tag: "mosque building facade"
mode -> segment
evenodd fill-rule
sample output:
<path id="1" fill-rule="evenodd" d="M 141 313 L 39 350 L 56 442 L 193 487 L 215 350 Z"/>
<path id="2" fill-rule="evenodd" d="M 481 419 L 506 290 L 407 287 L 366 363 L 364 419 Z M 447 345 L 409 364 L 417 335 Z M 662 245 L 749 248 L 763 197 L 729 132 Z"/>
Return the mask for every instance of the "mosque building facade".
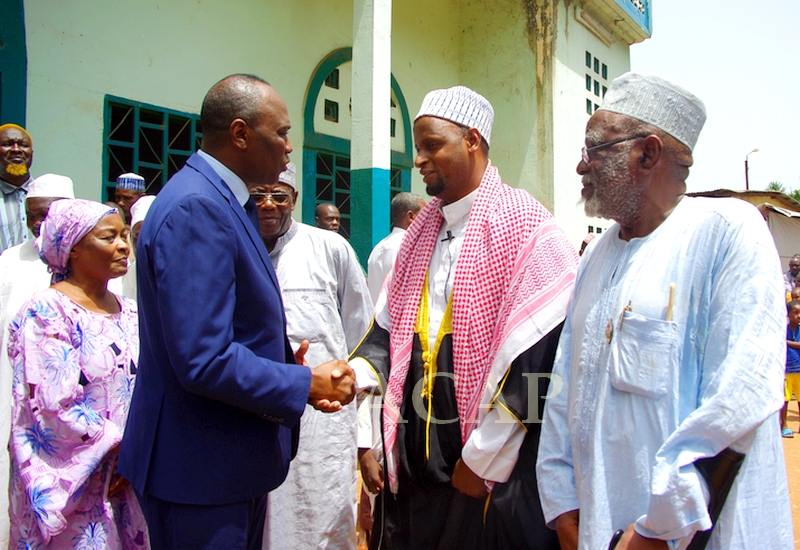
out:
<path id="1" fill-rule="evenodd" d="M 414 168 L 413 119 L 425 94 L 432 89 L 464 84 L 485 96 L 496 109 L 490 157 L 506 183 L 529 191 L 553 212 L 577 248 L 588 230 L 599 233 L 611 222 L 586 218 L 579 203 L 581 180 L 575 172 L 587 120 L 600 103 L 611 80 L 630 69 L 629 47 L 652 34 L 651 0 L 309 0 L 277 1 L 169 0 L 52 2 L 45 0 L 0 0 L 1 28 L 4 43 L 0 53 L 0 122 L 24 124 L 35 140 L 34 175 L 53 171 L 74 179 L 76 196 L 98 200 L 112 199 L 116 175 L 133 171 L 146 177 L 149 194 L 155 194 L 199 146 L 202 133 L 198 112 L 205 92 L 222 77 L 239 72 L 256 74 L 270 82 L 285 99 L 293 125 L 291 135 L 301 197 L 293 216 L 313 224 L 313 208 L 320 202 L 335 202 L 342 213 L 342 229 L 364 261 L 373 245 L 389 232 L 389 197 L 404 189 L 426 196 L 421 178 Z"/>

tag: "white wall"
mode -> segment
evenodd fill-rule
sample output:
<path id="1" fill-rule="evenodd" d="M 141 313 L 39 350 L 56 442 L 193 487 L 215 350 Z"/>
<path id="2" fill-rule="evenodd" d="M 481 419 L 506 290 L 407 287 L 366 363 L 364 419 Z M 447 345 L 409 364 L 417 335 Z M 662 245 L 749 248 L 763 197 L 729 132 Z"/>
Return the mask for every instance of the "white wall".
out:
<path id="1" fill-rule="evenodd" d="M 580 204 L 582 184 L 576 169 L 584 142 L 585 127 L 590 117 L 586 111 L 587 92 L 585 86 L 585 77 L 587 70 L 585 63 L 585 54 L 587 50 L 605 62 L 608 67 L 608 82 L 629 70 L 630 65 L 628 44 L 618 41 L 608 46 L 576 19 L 575 14 L 580 10 L 579 6 L 572 5 L 567 8 L 563 7 L 559 19 L 558 45 L 556 59 L 556 91 L 553 108 L 555 113 L 554 136 L 554 192 L 555 196 L 554 215 L 566 232 L 571 242 L 578 248 L 587 234 L 588 226 L 607 228 L 614 222 L 608 220 L 586 217 Z M 595 76 L 592 68 L 591 75 Z"/>
<path id="2" fill-rule="evenodd" d="M 220 78 L 236 72 L 254 73 L 268 80 L 285 98 L 294 127 L 289 137 L 297 144 L 293 159 L 299 161 L 302 141 L 302 109 L 309 77 L 321 58 L 335 48 L 351 44 L 352 4 L 346 0 L 274 2 L 238 2 L 185 0 L 121 2 L 86 0 L 79 2 L 55 2 L 44 0 L 25 1 L 28 60 L 27 126 L 35 141 L 34 175 L 53 171 L 73 177 L 78 197 L 100 199 L 102 180 L 103 108 L 105 93 L 185 112 L 198 113 L 205 92 Z"/>
<path id="3" fill-rule="evenodd" d="M 25 1 L 28 59 L 28 101 L 27 126 L 35 141 L 34 175 L 52 171 L 73 177 L 79 197 L 101 199 L 104 96 L 109 94 L 180 111 L 198 113 L 204 94 L 218 79 L 235 72 L 252 72 L 270 81 L 286 100 L 294 129 L 289 133 L 296 151 L 291 156 L 302 171 L 303 108 L 311 75 L 321 60 L 333 50 L 352 45 L 352 2 L 348 0 L 315 0 L 228 2 L 221 0 L 189 0 L 121 2 L 86 0 L 79 2 Z M 432 89 L 462 84 L 475 88 L 492 101 L 496 114 L 490 155 L 507 183 L 527 189 L 551 208 L 577 247 L 590 225 L 608 226 L 611 222 L 587 219 L 578 204 L 581 178 L 575 173 L 585 125 L 584 51 L 601 52 L 609 65 L 609 80 L 629 69 L 628 45 L 619 41 L 609 48 L 574 18 L 575 3 L 558 3 L 552 107 L 536 90 L 537 59 L 526 26 L 525 6 L 516 0 L 441 0 L 407 0 L 393 3 L 392 40 L 392 71 L 404 94 L 412 121 L 425 94 Z M 540 108 L 553 109 L 553 135 L 544 139 L 537 132 Z M 412 170 L 412 191 L 426 196 L 417 170 Z"/>

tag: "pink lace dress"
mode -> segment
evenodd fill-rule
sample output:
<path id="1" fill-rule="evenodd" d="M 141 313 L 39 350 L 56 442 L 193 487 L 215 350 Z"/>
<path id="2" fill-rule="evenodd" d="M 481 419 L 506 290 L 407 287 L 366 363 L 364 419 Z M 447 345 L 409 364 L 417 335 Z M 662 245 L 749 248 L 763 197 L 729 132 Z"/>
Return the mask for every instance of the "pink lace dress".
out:
<path id="1" fill-rule="evenodd" d="M 13 368 L 13 397 L 12 426 L 9 448 L 11 459 L 10 500 L 11 548 L 137 549 L 148 548 L 146 525 L 133 490 L 129 487 L 109 498 L 109 487 L 118 479 L 115 466 L 118 446 L 123 433 L 134 383 L 139 350 L 137 312 L 134 302 L 120 297 L 121 312 L 110 315 L 95 313 L 85 309 L 54 289 L 48 289 L 35 295 L 17 315 L 9 328 L 11 334 L 8 352 Z"/>

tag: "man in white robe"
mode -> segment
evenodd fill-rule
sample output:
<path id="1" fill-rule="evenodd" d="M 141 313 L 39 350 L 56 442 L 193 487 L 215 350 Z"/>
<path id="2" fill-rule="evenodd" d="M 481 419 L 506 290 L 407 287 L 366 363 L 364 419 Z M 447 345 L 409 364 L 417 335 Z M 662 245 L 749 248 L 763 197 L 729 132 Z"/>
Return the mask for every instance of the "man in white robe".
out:
<path id="1" fill-rule="evenodd" d="M 143 222 L 152 204 L 156 197 L 151 195 L 143 195 L 130 207 L 131 221 L 130 241 L 133 249 L 135 250 L 138 237 Z M 121 277 L 121 285 L 122 295 L 136 301 L 137 299 L 137 287 L 136 260 L 134 255 L 134 259 L 130 263 L 129 268 L 127 273 Z"/>
<path id="2" fill-rule="evenodd" d="M 756 209 L 739 199 L 684 198 L 693 148 L 706 117 L 702 102 L 688 91 L 658 76 L 628 73 L 613 81 L 599 110 L 589 120 L 578 173 L 582 176 L 586 214 L 616 220 L 584 253 L 555 363 L 553 387 L 563 380 L 563 389 L 547 399 L 537 466 L 539 492 L 547 522 L 557 530 L 562 549 L 606 549 L 615 530 L 625 531 L 616 550 L 687 548 L 699 532 L 712 529 L 707 549 L 741 550 L 758 548 L 789 549 L 794 547 L 783 453 L 776 415 L 782 405 L 786 315 L 779 259 L 767 227 Z M 745 455 L 717 522 L 709 511 L 709 500 L 722 497 L 702 473 L 699 459 Z"/>
<path id="3" fill-rule="evenodd" d="M 402 191 L 393 197 L 390 207 L 393 228 L 389 235 L 377 243 L 369 255 L 367 266 L 367 281 L 373 302 L 377 302 L 379 293 L 388 274 L 393 266 L 405 232 L 421 209 L 425 207 L 425 201 L 418 195 Z"/>
<path id="4" fill-rule="evenodd" d="M 293 348 L 297 349 L 305 339 L 310 343 L 304 359 L 310 364 L 318 364 L 332 358 L 345 358 L 367 330 L 372 316 L 372 304 L 364 276 L 353 249 L 344 238 L 335 233 L 296 222 L 290 217 L 298 195 L 294 187 L 294 165 L 290 164 L 286 172 L 282 173 L 277 184 L 252 187 L 250 191 L 257 205 L 261 232 L 279 281 L 287 320 L 287 334 Z M 301 419 L 300 440 L 297 455 L 292 461 L 286 481 L 269 495 L 263 547 L 267 549 L 302 548 L 355 549 L 356 488 L 356 403 L 352 402 L 338 412 L 325 414 L 308 405 Z"/>
<path id="5" fill-rule="evenodd" d="M 30 234 L 24 243 L 5 250 L 0 256 L 0 326 L 2 333 L 0 340 L 0 412 L 0 442 L 3 450 L 0 454 L 0 548 L 8 546 L 9 527 L 8 504 L 8 490 L 9 456 L 6 450 L 10 431 L 11 411 L 11 386 L 12 370 L 7 351 L 9 336 L 8 325 L 19 310 L 31 297 L 34 293 L 49 287 L 51 277 L 46 265 L 40 259 L 33 240 L 39 235 L 39 227 L 46 216 L 51 203 L 62 198 L 74 198 L 73 183 L 70 178 L 54 174 L 44 174 L 31 182 L 26 198 L 26 222 Z"/>

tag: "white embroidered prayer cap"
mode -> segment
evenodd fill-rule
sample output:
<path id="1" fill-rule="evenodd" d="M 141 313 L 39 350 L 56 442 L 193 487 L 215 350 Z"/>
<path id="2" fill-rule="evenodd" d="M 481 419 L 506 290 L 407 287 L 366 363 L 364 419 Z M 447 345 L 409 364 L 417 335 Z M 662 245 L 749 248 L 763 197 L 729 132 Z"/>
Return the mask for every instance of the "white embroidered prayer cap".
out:
<path id="1" fill-rule="evenodd" d="M 494 116 L 494 111 L 491 104 L 486 98 L 474 91 L 464 86 L 456 86 L 450 88 L 433 90 L 427 94 L 423 100 L 421 107 L 415 119 L 425 116 L 433 116 L 447 120 L 469 128 L 476 128 L 489 146 Z"/>
<path id="2" fill-rule="evenodd" d="M 613 80 L 599 109 L 632 117 L 662 130 L 693 149 L 706 119 L 706 111 L 702 101 L 684 88 L 657 75 L 628 72 Z"/>
<path id="3" fill-rule="evenodd" d="M 33 180 L 28 188 L 26 198 L 61 198 L 74 199 L 73 181 L 66 176 L 49 173 L 40 176 Z"/>
<path id="4" fill-rule="evenodd" d="M 156 198 L 156 196 L 150 195 L 143 195 L 130 207 L 131 219 L 131 228 L 135 227 L 137 223 L 142 222 L 145 218 L 153 202 Z"/>
<path id="5" fill-rule="evenodd" d="M 286 170 L 281 173 L 278 178 L 278 183 L 282 183 L 290 186 L 296 190 L 296 168 L 295 163 L 289 162 L 287 166 Z"/>

